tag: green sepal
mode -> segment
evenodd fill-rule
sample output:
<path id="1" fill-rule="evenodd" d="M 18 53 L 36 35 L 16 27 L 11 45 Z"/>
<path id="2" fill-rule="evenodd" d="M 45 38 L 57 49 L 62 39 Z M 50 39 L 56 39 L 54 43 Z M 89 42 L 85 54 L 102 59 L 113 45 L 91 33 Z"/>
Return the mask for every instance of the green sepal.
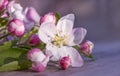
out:
<path id="1" fill-rule="evenodd" d="M 9 18 L 7 17 L 5 18 L 0 18 L 0 27 L 6 26 L 8 24 L 9 20 Z"/>
<path id="2" fill-rule="evenodd" d="M 58 21 L 61 17 L 61 16 L 57 11 L 55 15 L 56 17 L 56 22 L 58 22 Z"/>
<path id="3" fill-rule="evenodd" d="M 79 46 L 75 45 L 77 46 L 73 46 L 73 48 L 75 48 L 78 52 L 86 57 L 91 58 L 93 61 L 94 59 L 94 58 L 92 54 L 90 54 L 86 55 L 85 53 L 81 51 Z"/>
<path id="4" fill-rule="evenodd" d="M 34 46 L 34 48 L 38 48 L 42 50 L 42 51 L 45 50 L 46 44 L 42 42 L 41 41 L 38 45 Z"/>

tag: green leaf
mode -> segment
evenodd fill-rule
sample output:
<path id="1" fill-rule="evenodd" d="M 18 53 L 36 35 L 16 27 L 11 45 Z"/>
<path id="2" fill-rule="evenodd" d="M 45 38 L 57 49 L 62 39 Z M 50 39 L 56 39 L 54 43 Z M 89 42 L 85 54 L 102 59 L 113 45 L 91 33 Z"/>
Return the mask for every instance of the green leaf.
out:
<path id="1" fill-rule="evenodd" d="M 61 17 L 59 13 L 58 12 L 55 14 L 57 21 L 58 23 L 58 21 Z"/>
<path id="2" fill-rule="evenodd" d="M 19 67 L 20 65 L 20 69 L 18 70 L 24 70 L 28 69 L 31 65 L 31 62 L 27 59 L 26 54 L 28 52 L 23 52 L 19 57 L 18 62 Z"/>
<path id="3" fill-rule="evenodd" d="M 6 71 L 21 70 L 28 69 L 30 67 L 30 63 L 27 59 L 26 56 L 27 50 L 19 48 L 13 48 L 11 47 L 12 43 L 11 42 L 8 42 L 4 43 L 4 45 L 0 46 L 0 72 Z M 22 56 L 24 57 L 21 57 Z"/>
<path id="4" fill-rule="evenodd" d="M 13 61 L 13 62 L 6 64 L 0 67 L 0 72 L 3 72 L 16 70 L 21 67 L 18 66 L 18 62 L 17 61 Z"/>

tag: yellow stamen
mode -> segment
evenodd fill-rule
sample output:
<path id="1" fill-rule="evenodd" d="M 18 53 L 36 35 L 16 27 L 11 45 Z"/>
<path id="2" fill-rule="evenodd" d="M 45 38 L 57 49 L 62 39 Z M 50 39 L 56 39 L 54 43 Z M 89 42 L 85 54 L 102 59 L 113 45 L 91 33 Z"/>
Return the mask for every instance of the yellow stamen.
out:
<path id="1" fill-rule="evenodd" d="M 57 35 L 56 35 L 53 40 L 52 43 L 54 45 L 58 47 L 59 47 L 63 46 L 64 42 L 64 38 Z"/>

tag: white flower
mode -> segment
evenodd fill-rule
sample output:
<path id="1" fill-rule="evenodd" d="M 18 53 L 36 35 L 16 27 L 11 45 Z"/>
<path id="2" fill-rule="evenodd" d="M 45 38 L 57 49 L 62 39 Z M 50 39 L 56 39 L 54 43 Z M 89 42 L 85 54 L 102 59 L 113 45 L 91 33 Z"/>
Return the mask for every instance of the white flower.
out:
<path id="1" fill-rule="evenodd" d="M 39 37 L 41 40 L 42 41 L 45 43 L 46 43 L 46 49 L 48 50 L 45 52 L 52 56 L 51 59 L 51 60 L 55 61 L 59 61 L 62 57 L 69 56 L 71 60 L 71 65 L 74 67 L 79 67 L 83 65 L 83 61 L 80 55 L 77 50 L 72 47 L 72 46 L 77 45 L 81 43 L 85 36 L 87 31 L 83 28 L 77 28 L 73 29 L 74 19 L 74 14 L 69 14 L 63 17 L 58 21 L 57 25 L 55 25 L 54 23 L 46 22 L 41 24 L 43 25 L 41 25 L 38 33 Z"/>

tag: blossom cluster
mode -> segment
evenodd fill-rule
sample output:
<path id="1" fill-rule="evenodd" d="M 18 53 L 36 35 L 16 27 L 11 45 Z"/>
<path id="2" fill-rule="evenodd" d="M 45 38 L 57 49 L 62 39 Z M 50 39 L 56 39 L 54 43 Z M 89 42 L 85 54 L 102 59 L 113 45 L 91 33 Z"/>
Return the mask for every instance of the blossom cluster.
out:
<path id="1" fill-rule="evenodd" d="M 9 41 L 14 42 L 12 48 L 24 48 L 28 50 L 28 53 L 26 53 L 26 56 L 29 61 L 32 62 L 31 67 L 33 71 L 40 72 L 45 70 L 49 62 L 55 62 L 56 64 L 60 66 L 58 67 L 64 70 L 70 67 L 79 67 L 83 66 L 84 62 L 84 61 L 81 56 L 81 55 L 92 58 L 92 50 L 94 46 L 94 45 L 91 41 L 87 40 L 85 41 L 84 39 L 87 33 L 87 30 L 84 28 L 79 27 L 75 28 L 74 27 L 75 14 L 69 14 L 62 17 L 57 13 L 50 12 L 44 15 L 45 16 L 40 16 L 36 10 L 32 7 L 26 7 L 24 10 L 23 7 L 21 5 L 13 0 L 7 1 L 9 0 L 0 0 L 0 24 L 0 43 L 1 45 L 5 43 L 3 42 Z M 2 24 L 2 20 L 3 21 L 6 20 L 5 23 L 7 24 Z"/>

